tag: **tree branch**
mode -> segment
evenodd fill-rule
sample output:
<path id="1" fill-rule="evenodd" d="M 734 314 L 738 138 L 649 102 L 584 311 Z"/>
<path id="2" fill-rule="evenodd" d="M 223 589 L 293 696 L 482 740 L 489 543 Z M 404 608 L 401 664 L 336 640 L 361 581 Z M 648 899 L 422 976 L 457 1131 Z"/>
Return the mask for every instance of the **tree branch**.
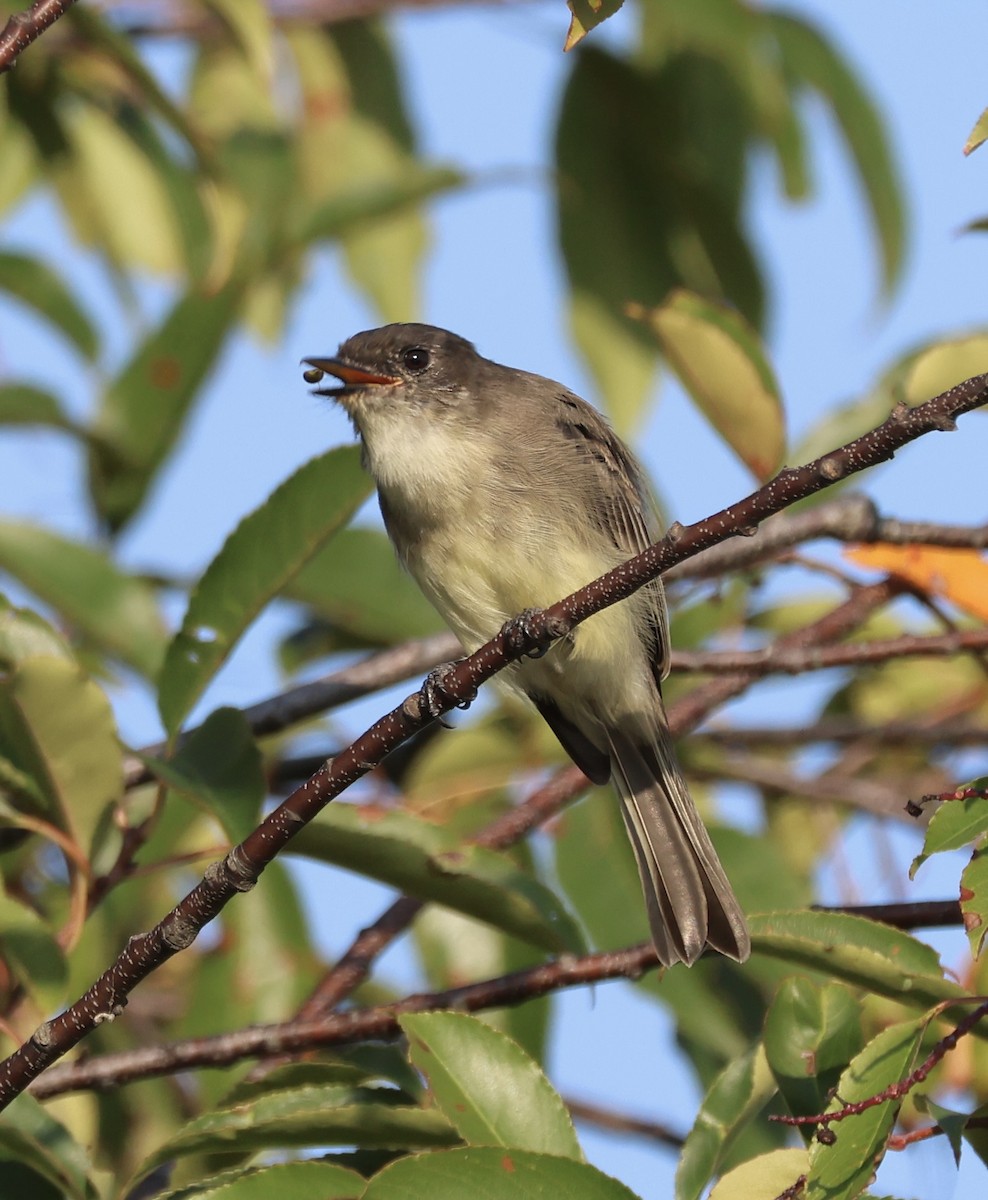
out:
<path id="1" fill-rule="evenodd" d="M 979 629 L 932 636 L 906 635 L 895 638 L 844 645 L 795 650 L 780 649 L 778 642 L 758 650 L 698 652 L 694 651 L 672 651 L 671 670 L 707 674 L 720 674 L 743 671 L 749 675 L 796 674 L 842 666 L 856 666 L 879 663 L 909 657 L 946 657 L 966 651 L 978 652 L 988 648 L 988 629 Z"/>
<path id="2" fill-rule="evenodd" d="M 685 1135 L 661 1123 L 618 1112 L 606 1107 L 565 1096 L 564 1101 L 574 1119 L 578 1121 L 584 1121 L 611 1132 L 631 1134 L 647 1138 L 660 1144 L 678 1149 L 685 1144 Z"/>
<path id="3" fill-rule="evenodd" d="M 462 654 L 462 648 L 454 634 L 445 631 L 427 637 L 411 640 L 376 652 L 351 665 L 344 667 L 317 680 L 296 686 L 244 708 L 242 712 L 255 738 L 277 734 L 318 714 L 346 704 L 425 672 L 438 665 Z M 154 780 L 153 772 L 137 758 L 131 758 L 125 767 L 125 786 L 129 789 Z M 166 743 L 160 742 L 142 748 L 140 753 L 149 757 L 161 757 L 166 751 Z M 195 728 L 181 734 L 179 745 L 194 734 Z"/>
<path id="4" fill-rule="evenodd" d="M 767 520 L 755 535 L 743 541 L 724 543 L 670 569 L 664 576 L 665 580 L 717 578 L 727 572 L 751 568 L 796 545 L 823 538 L 849 543 L 918 544 L 952 548 L 988 549 L 988 524 L 973 526 L 950 525 L 927 522 L 910 522 L 881 516 L 870 499 L 860 494 L 848 494 L 797 513 L 782 513 Z"/>
<path id="5" fill-rule="evenodd" d="M 627 597 L 676 563 L 735 535 L 748 533 L 768 517 L 846 477 L 893 457 L 897 450 L 930 431 L 955 429 L 957 417 L 988 402 L 988 376 L 978 376 L 913 409 L 900 402 L 881 426 L 802 467 L 786 469 L 747 498 L 692 526 L 672 525 L 665 538 L 597 580 L 523 622 L 510 621 L 500 633 L 449 671 L 430 705 L 421 694 L 408 697 L 287 798 L 246 839 L 208 869 L 203 879 L 152 930 L 131 938 L 125 950 L 78 1001 L 42 1026 L 0 1065 L 0 1108 L 4 1107 L 34 1079 L 100 1023 L 121 1013 L 131 991 L 148 975 L 191 943 L 237 892 L 251 890 L 263 870 L 301 828 L 335 797 L 382 761 L 384 756 L 435 717 L 473 699 L 479 687 L 505 666 L 553 643 L 594 613 Z"/>
<path id="6" fill-rule="evenodd" d="M 988 746 L 988 727 L 971 723 L 949 722 L 926 723 L 919 721 L 892 722 L 878 726 L 864 725 L 856 718 L 825 718 L 814 724 L 803 727 L 773 727 L 751 726 L 706 729 L 692 734 L 693 745 L 704 742 L 725 747 L 744 747 L 755 745 L 771 748 L 800 747 L 815 743 L 845 744 L 866 741 L 885 746 L 940 745 L 953 747 L 974 746 Z"/>
<path id="7" fill-rule="evenodd" d="M 9 18 L 0 34 L 0 75 L 14 67 L 20 53 L 24 50 L 71 7 L 75 0 L 35 0 L 30 9 L 24 12 L 16 13 Z"/>
<path id="8" fill-rule="evenodd" d="M 196 1068 L 227 1066 L 247 1058 L 264 1058 L 372 1039 L 387 1040 L 401 1036 L 397 1018 L 404 1013 L 448 1009 L 470 1012 L 517 1005 L 561 989 L 618 979 L 636 980 L 659 965 L 653 945 L 644 943 L 621 949 L 578 956 L 570 955 L 503 976 L 437 992 L 416 994 L 394 1003 L 330 1014 L 317 1020 L 251 1027 L 239 1031 L 109 1054 L 56 1067 L 31 1086 L 31 1093 L 41 1100 L 73 1091 L 120 1086 L 127 1083 Z M 901 928 L 910 928 L 909 910 L 915 908 L 918 923 L 925 927 L 932 923 L 930 901 L 914 905 L 834 907 L 823 911 L 846 912 L 882 920 Z M 939 924 L 960 923 L 959 908 L 956 922 L 948 922 L 946 906 L 955 902 L 943 901 Z"/>

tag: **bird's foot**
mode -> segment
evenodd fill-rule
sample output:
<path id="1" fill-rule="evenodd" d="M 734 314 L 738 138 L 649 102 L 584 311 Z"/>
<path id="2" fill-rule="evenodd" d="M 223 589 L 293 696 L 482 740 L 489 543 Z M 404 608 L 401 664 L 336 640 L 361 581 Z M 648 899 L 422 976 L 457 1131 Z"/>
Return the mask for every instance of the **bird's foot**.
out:
<path id="1" fill-rule="evenodd" d="M 419 708 L 421 713 L 433 719 L 439 719 L 443 724 L 447 724 L 442 718 L 442 714 L 447 708 L 447 702 L 453 698 L 449 684 L 450 675 L 463 660 L 459 659 L 441 664 L 429 672 L 418 693 Z M 455 707 L 466 710 L 478 694 L 474 688 L 467 697 L 455 700 Z"/>
<path id="2" fill-rule="evenodd" d="M 565 636 L 569 630 L 569 624 L 560 620 L 553 621 L 549 620 L 535 623 L 534 618 L 542 615 L 542 610 L 530 608 L 510 620 L 503 626 L 502 631 L 507 647 L 512 650 L 534 659 L 543 657 L 558 638 Z"/>

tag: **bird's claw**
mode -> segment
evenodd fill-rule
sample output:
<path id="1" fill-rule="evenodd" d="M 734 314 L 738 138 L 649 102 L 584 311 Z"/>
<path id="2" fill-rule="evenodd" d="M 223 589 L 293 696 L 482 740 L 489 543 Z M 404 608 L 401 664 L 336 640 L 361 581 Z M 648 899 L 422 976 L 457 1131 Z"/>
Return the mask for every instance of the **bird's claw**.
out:
<path id="1" fill-rule="evenodd" d="M 439 665 L 429 672 L 419 691 L 419 699 L 420 711 L 432 719 L 438 719 L 443 725 L 447 724 L 441 717 L 446 708 L 448 700 L 452 698 L 449 683 L 449 677 L 462 660 L 456 660 Z M 455 700 L 455 707 L 466 710 L 478 694 L 474 689 L 466 698 Z"/>
<path id="2" fill-rule="evenodd" d="M 541 615 L 541 609 L 529 608 L 507 622 L 502 629 L 506 644 L 509 649 L 530 658 L 537 659 L 545 655 L 558 637 L 565 634 L 567 630 L 561 629 L 557 632 L 548 622 L 542 623 L 540 628 L 536 628 L 533 618 Z"/>

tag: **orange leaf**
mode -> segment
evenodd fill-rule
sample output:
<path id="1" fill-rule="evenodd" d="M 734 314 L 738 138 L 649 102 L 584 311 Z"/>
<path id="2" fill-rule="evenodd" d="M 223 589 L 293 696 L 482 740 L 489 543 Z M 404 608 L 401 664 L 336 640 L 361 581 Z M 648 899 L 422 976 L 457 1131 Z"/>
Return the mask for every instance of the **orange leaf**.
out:
<path id="1" fill-rule="evenodd" d="M 929 593 L 943 597 L 959 608 L 976 617 L 988 621 L 988 563 L 977 550 L 962 548 L 941 548 L 918 545 L 875 544 L 855 547 L 845 551 L 845 557 L 861 566 L 886 571 L 919 587 Z"/>

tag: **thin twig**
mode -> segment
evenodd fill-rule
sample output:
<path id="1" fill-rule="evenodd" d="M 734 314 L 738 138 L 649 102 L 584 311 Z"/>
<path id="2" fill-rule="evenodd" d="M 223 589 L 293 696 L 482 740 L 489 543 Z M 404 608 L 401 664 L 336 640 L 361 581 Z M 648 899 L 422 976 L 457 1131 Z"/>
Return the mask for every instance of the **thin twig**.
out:
<path id="1" fill-rule="evenodd" d="M 589 1102 L 564 1096 L 564 1101 L 575 1120 L 587 1122 L 611 1132 L 631 1134 L 649 1139 L 663 1145 L 678 1149 L 685 1144 L 685 1135 L 659 1122 L 623 1113 Z"/>
<path id="2" fill-rule="evenodd" d="M 812 649 L 805 651 L 780 649 L 778 642 L 761 649 L 749 651 L 673 651 L 669 659 L 672 671 L 708 674 L 721 674 L 739 671 L 760 675 L 779 674 L 792 675 L 837 667 L 869 665 L 911 657 L 946 657 L 969 651 L 978 652 L 988 648 L 988 628 L 932 636 L 909 635 L 866 642 Z"/>
<path id="3" fill-rule="evenodd" d="M 982 724 L 903 721 L 879 725 L 866 725 L 856 718 L 825 718 L 813 724 L 799 727 L 777 727 L 745 726 L 701 730 L 691 736 L 694 745 L 706 742 L 720 746 L 732 747 L 763 746 L 767 748 L 801 747 L 817 743 L 847 744 L 865 740 L 882 746 L 939 745 L 954 747 L 988 746 L 988 727 Z"/>
<path id="4" fill-rule="evenodd" d="M 960 1021 L 950 1032 L 937 1042 L 926 1059 L 903 1079 L 891 1084 L 880 1092 L 862 1100 L 843 1104 L 834 1111 L 815 1115 L 796 1115 L 776 1114 L 769 1117 L 770 1121 L 793 1126 L 816 1125 L 833 1136 L 829 1129 L 830 1124 L 842 1121 L 886 1102 L 900 1100 L 926 1079 L 947 1053 L 954 1049 L 962 1037 L 972 1031 L 988 1013 L 988 1003 L 982 996 L 968 999 L 981 1001 L 976 1009 Z M 950 1005 L 964 1001 L 951 1001 Z"/>

